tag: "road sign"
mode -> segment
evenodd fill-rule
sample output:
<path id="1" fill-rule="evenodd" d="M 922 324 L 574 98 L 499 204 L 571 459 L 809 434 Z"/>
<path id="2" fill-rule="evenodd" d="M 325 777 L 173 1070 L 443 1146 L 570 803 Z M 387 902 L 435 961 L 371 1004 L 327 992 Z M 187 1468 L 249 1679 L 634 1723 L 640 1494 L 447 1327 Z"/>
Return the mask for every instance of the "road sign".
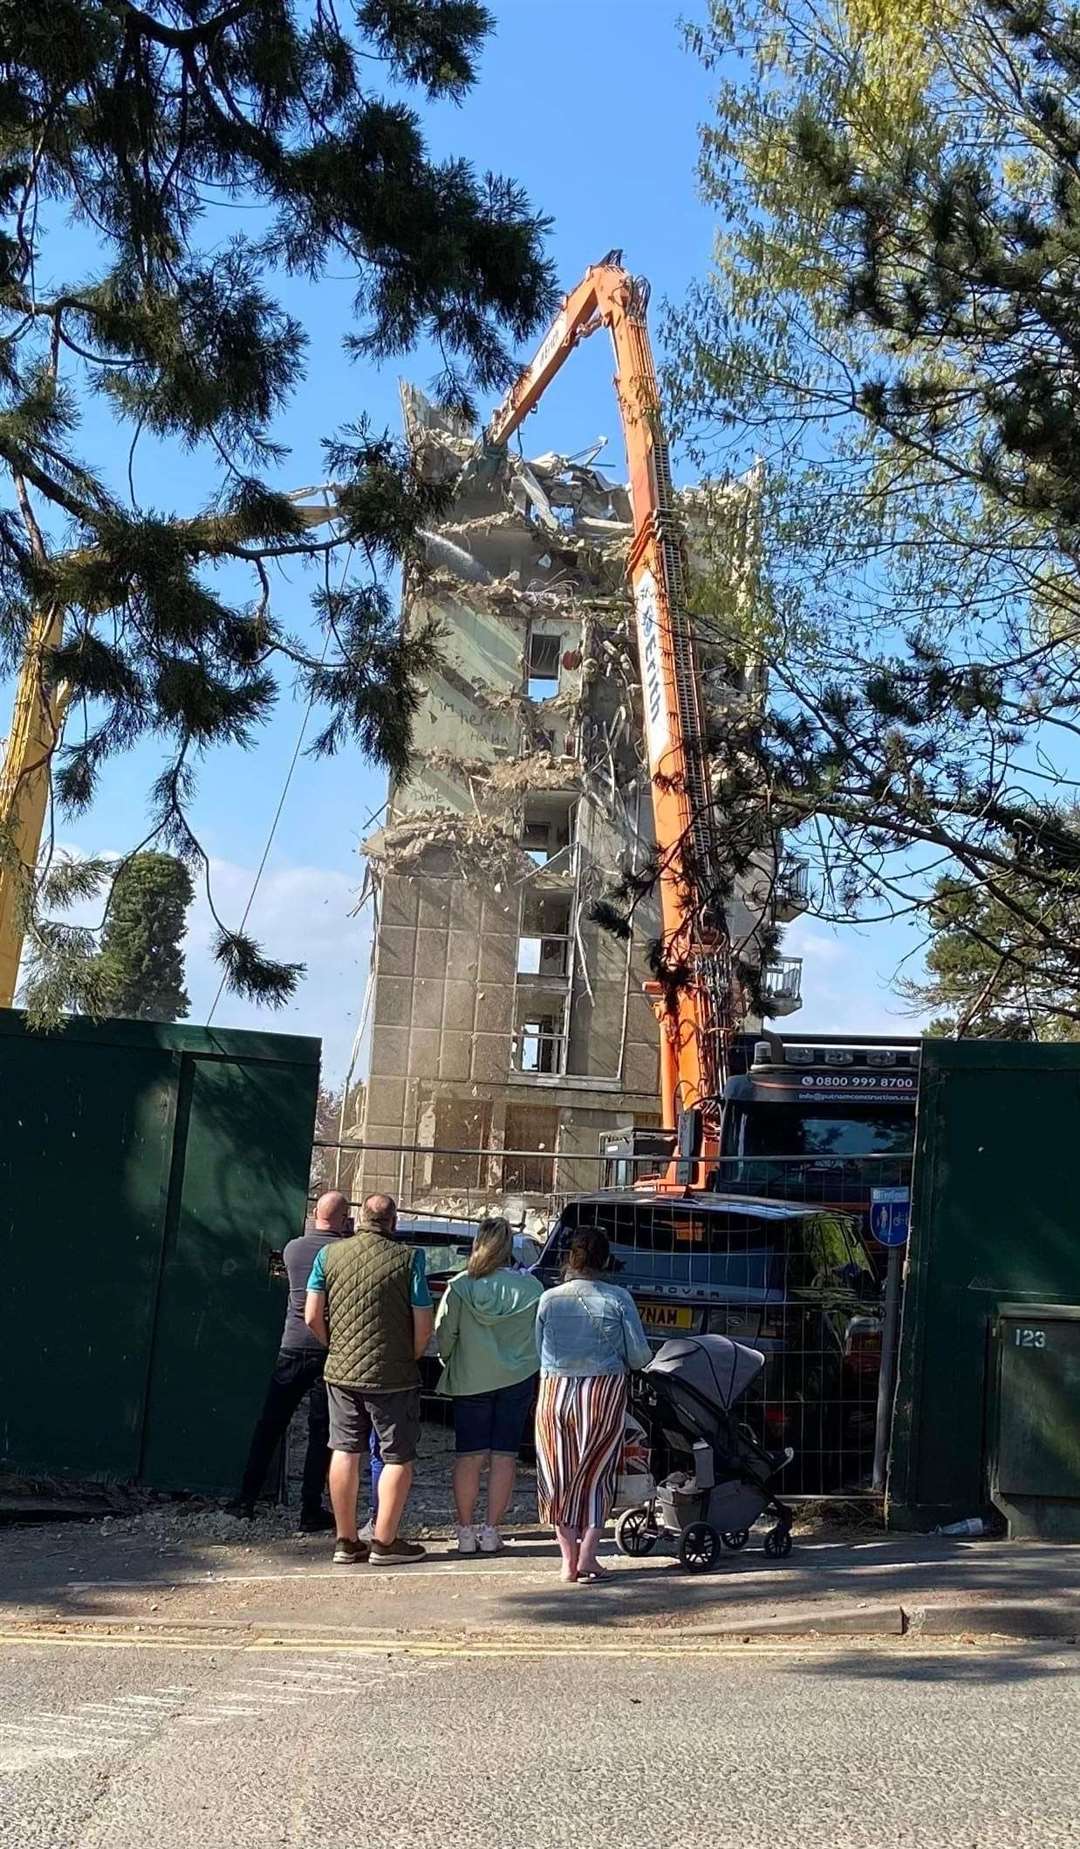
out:
<path id="1" fill-rule="evenodd" d="M 883 1187 L 871 1189 L 870 1224 L 871 1235 L 881 1244 L 887 1246 L 898 1246 L 906 1243 L 909 1233 L 910 1203 L 910 1190 L 902 1187 Z"/>

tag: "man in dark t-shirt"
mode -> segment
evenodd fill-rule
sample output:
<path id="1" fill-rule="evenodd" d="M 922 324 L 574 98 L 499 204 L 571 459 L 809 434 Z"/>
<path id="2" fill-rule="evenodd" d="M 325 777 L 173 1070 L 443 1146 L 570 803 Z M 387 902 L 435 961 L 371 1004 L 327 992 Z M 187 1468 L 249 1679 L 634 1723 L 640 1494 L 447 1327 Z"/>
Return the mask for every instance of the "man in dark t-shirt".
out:
<path id="1" fill-rule="evenodd" d="M 346 1196 L 333 1190 L 323 1195 L 316 1204 L 313 1229 L 287 1243 L 283 1255 L 289 1291 L 281 1344 L 260 1417 L 255 1428 L 238 1498 L 231 1506 L 234 1513 L 250 1519 L 275 1449 L 305 1394 L 309 1392 L 308 1439 L 302 1486 L 300 1529 L 304 1532 L 321 1532 L 334 1528 L 334 1518 L 324 1509 L 323 1496 L 330 1454 L 327 1397 L 322 1378 L 327 1350 L 308 1327 L 304 1318 L 307 1283 L 317 1256 L 327 1246 L 351 1235 L 353 1228 Z"/>

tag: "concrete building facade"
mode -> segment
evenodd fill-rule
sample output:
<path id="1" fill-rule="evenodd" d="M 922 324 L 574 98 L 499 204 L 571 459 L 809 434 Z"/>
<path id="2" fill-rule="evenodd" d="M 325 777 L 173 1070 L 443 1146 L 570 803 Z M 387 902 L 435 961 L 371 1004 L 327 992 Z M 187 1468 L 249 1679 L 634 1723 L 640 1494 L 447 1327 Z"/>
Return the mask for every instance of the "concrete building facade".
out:
<path id="1" fill-rule="evenodd" d="M 653 852 L 650 786 L 644 765 L 633 619 L 624 576 L 631 533 L 629 495 L 586 459 L 506 457 L 497 469 L 478 454 L 474 435 L 405 387 L 403 397 L 407 437 L 425 474 L 454 488 L 451 517 L 426 539 L 429 569 L 405 591 L 404 621 L 409 627 L 438 622 L 441 656 L 416 723 L 413 771 L 389 792 L 385 825 L 365 843 L 376 917 L 370 1069 L 363 1132 L 362 1189 L 387 1188 L 412 1208 L 455 1213 L 499 1206 L 518 1219 L 544 1216 L 552 1197 L 597 1185 L 599 1139 L 615 1127 L 658 1123 L 658 1026 L 644 992 L 648 946 L 660 929 L 654 897 L 640 900 L 626 941 L 593 919 L 592 908 L 621 876 L 645 869 Z M 719 502 L 733 569 L 752 579 L 760 481 L 734 483 Z M 756 928 L 778 910 L 774 863 L 741 889 L 730 910 L 732 934 L 752 961 Z M 762 697 L 755 670 L 705 652 L 702 681 L 710 700 Z M 777 1013 L 797 1005 L 797 971 L 788 958 L 769 973 Z"/>

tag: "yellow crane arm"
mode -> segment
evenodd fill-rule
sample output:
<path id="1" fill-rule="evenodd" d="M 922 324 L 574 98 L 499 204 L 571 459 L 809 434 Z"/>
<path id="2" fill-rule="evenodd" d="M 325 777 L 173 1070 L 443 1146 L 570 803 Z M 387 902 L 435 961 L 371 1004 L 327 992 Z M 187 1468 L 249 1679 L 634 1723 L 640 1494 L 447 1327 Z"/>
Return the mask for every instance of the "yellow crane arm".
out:
<path id="1" fill-rule="evenodd" d="M 63 627 L 63 609 L 55 605 L 36 616 L 20 672 L 9 735 L 0 769 L 0 1008 L 13 1006 L 25 933 L 26 908 L 35 875 L 48 807 L 50 784 L 49 767 L 62 731 L 68 700 L 67 686 L 50 689 L 44 683 L 43 668 L 47 651 L 59 645 Z"/>

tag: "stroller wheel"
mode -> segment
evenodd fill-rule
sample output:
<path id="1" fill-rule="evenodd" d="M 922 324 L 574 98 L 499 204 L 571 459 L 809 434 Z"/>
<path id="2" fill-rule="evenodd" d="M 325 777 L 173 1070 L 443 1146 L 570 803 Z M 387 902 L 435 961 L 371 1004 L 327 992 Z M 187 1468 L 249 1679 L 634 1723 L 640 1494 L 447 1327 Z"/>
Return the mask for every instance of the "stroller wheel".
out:
<path id="1" fill-rule="evenodd" d="M 792 1542 L 790 1530 L 785 1527 L 778 1525 L 767 1534 L 764 1543 L 764 1553 L 771 1558 L 787 1558 L 792 1550 Z"/>
<path id="2" fill-rule="evenodd" d="M 642 1505 L 626 1510 L 618 1519 L 614 1530 L 616 1546 L 626 1555 L 639 1556 L 649 1554 L 655 1546 L 658 1538 L 656 1531 L 650 1527 L 650 1513 L 647 1505 Z"/>
<path id="3" fill-rule="evenodd" d="M 722 1559 L 722 1550 L 719 1532 L 707 1523 L 695 1522 L 682 1531 L 678 1550 L 680 1563 L 690 1572 L 703 1572 L 714 1570 Z"/>
<path id="4" fill-rule="evenodd" d="M 721 1537 L 724 1546 L 733 1551 L 740 1550 L 746 1546 L 749 1540 L 749 1529 L 742 1529 L 737 1531 L 724 1532 Z"/>

